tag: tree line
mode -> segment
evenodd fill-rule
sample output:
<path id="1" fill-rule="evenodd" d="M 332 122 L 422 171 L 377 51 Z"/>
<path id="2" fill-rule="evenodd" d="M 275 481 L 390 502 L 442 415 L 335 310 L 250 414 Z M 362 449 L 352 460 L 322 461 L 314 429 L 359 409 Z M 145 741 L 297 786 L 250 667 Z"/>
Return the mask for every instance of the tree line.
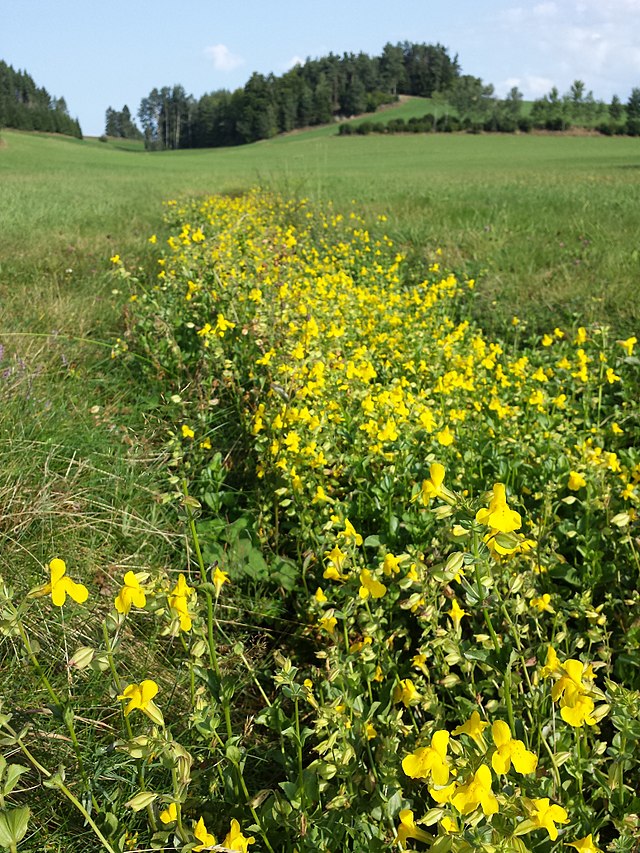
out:
<path id="1" fill-rule="evenodd" d="M 197 99 L 187 93 L 181 85 L 153 89 L 140 103 L 138 114 L 146 146 L 152 149 L 167 149 L 227 146 L 253 142 L 298 128 L 327 123 L 338 117 L 349 117 L 376 110 L 380 105 L 394 101 L 401 94 L 429 97 L 435 92 L 448 89 L 461 72 L 457 56 L 452 57 L 443 45 L 405 42 L 385 45 L 379 56 L 348 53 L 307 60 L 280 76 L 253 73 L 246 85 L 232 92 L 224 89 L 208 93 Z"/>
<path id="2" fill-rule="evenodd" d="M 465 131 L 472 132 L 528 132 L 534 129 L 553 131 L 565 131 L 573 127 L 592 128 L 606 135 L 623 135 L 640 136 L 640 88 L 633 88 L 625 105 L 616 94 L 609 104 L 595 100 L 592 92 L 586 92 L 584 81 L 574 80 L 569 92 L 561 95 L 556 87 L 532 104 L 526 115 L 523 110 L 523 96 L 515 86 L 504 99 L 495 98 L 492 86 L 484 84 L 479 78 L 460 76 L 449 91 L 443 93 L 435 92 L 431 100 L 437 111 L 407 119 L 393 117 L 387 121 L 376 120 L 342 124 L 339 129 L 339 135 L 366 135 L 372 133 L 412 133 Z"/>
<path id="3" fill-rule="evenodd" d="M 44 87 L 38 87 L 33 79 L 26 71 L 17 70 L 0 59 L 0 126 L 22 130 L 53 132 L 82 138 L 82 132 L 78 120 L 70 117 L 64 97 L 52 97 Z"/>

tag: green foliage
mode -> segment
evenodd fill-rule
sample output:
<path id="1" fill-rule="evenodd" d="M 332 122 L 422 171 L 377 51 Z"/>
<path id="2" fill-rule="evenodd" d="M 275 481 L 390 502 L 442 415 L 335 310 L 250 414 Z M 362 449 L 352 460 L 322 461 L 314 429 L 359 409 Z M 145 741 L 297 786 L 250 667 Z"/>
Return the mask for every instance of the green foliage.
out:
<path id="1" fill-rule="evenodd" d="M 317 59 L 309 59 L 279 77 L 254 73 L 244 87 L 233 92 L 223 91 L 206 94 L 197 102 L 180 87 L 154 89 L 141 102 L 138 114 L 143 128 L 147 147 L 152 149 L 226 146 L 252 142 L 303 127 L 331 122 L 334 117 L 358 115 L 394 101 L 399 93 L 429 97 L 435 89 L 448 86 L 459 73 L 457 59 L 452 60 L 443 45 L 405 43 L 394 46 L 386 44 L 381 57 L 348 53 L 340 57 L 333 54 Z"/>
<path id="2" fill-rule="evenodd" d="M 115 138 L 132 139 L 137 140 L 143 138 L 142 134 L 132 119 L 130 111 L 126 104 L 121 111 L 114 110 L 110 107 L 107 109 L 105 117 L 105 136 Z"/>
<path id="3" fill-rule="evenodd" d="M 82 138 L 82 133 L 78 121 L 70 118 L 64 97 L 52 97 L 45 88 L 37 87 L 31 76 L 26 71 L 18 71 L 0 59 L 0 127 L 8 127 L 23 130 L 52 132 Z"/>

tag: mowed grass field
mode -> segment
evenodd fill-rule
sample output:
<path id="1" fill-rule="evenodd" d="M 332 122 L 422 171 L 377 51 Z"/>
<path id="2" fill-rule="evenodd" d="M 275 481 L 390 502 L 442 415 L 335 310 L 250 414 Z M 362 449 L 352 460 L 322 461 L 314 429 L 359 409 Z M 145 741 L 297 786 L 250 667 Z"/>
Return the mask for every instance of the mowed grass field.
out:
<path id="1" fill-rule="evenodd" d="M 3 282 L 13 282 L 5 299 L 3 325 L 36 321 L 79 296 L 84 310 L 87 292 L 96 295 L 95 276 L 105 271 L 111 254 L 140 251 L 147 236 L 160 227 L 163 200 L 174 196 L 239 191 L 257 184 L 322 201 L 332 200 L 339 209 L 356 205 L 365 214 L 387 214 L 391 236 L 411 246 L 417 261 L 442 247 L 445 263 L 478 277 L 477 316 L 487 325 L 520 312 L 539 325 L 560 320 L 609 322 L 621 334 L 637 329 L 640 309 L 635 291 L 640 265 L 637 237 L 640 227 L 640 147 L 635 139 L 590 137 L 437 135 L 364 138 L 320 137 L 309 131 L 250 146 L 224 150 L 151 153 L 126 150 L 102 143 L 5 132 L 0 150 L 0 226 L 4 238 L 0 250 Z M 26 306 L 21 293 L 24 285 L 31 295 Z M 54 304 L 44 306 L 53 292 Z"/>

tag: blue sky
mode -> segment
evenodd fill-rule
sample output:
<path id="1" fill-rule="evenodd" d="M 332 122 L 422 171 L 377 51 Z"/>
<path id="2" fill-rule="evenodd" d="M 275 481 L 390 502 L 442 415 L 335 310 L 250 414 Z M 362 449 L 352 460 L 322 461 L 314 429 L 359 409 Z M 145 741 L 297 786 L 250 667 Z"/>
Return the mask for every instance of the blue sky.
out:
<path id="1" fill-rule="evenodd" d="M 85 136 L 103 133 L 106 107 L 120 108 L 126 103 L 135 114 L 140 101 L 153 87 L 181 83 L 194 97 L 219 88 L 234 89 L 244 84 L 253 71 L 281 74 L 297 60 L 348 51 L 378 54 L 387 41 L 440 42 L 458 55 L 463 72 L 480 76 L 501 94 L 516 84 L 528 99 L 544 94 L 553 85 L 566 92 L 574 79 L 582 79 L 597 98 L 609 100 L 615 92 L 625 102 L 632 87 L 640 85 L 640 0 L 396 0 L 390 3 L 373 0 L 191 0 L 187 3 L 161 0 L 0 0 L 0 58 L 17 68 L 25 69 L 53 95 L 66 97 L 71 115 L 79 118 Z"/>

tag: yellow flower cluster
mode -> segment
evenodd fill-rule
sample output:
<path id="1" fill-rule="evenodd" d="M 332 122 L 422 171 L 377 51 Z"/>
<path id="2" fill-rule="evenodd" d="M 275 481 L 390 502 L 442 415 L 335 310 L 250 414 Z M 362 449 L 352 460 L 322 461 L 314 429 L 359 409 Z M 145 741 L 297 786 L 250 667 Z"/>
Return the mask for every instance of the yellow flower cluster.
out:
<path id="1" fill-rule="evenodd" d="M 456 813 L 463 818 L 479 808 L 486 817 L 495 814 L 500 810 L 499 798 L 493 793 L 491 767 L 498 776 L 508 774 L 512 766 L 519 774 L 531 774 L 536 770 L 538 759 L 520 740 L 513 738 L 508 725 L 503 720 L 495 720 L 491 727 L 494 750 L 489 754 L 483 732 L 490 724 L 481 719 L 478 712 L 474 711 L 470 718 L 460 726 L 453 730 L 453 736 L 465 735 L 472 739 L 482 755 L 482 761 L 471 774 L 463 761 L 459 777 L 448 754 L 451 736 L 447 730 L 439 730 L 434 733 L 429 746 L 423 747 L 404 757 L 402 764 L 403 771 L 409 778 L 424 780 L 431 783 L 429 790 L 431 797 L 441 806 L 451 805 L 456 812 L 448 817 L 446 831 L 456 831 L 457 823 Z M 490 759 L 491 765 L 484 763 Z M 456 778 L 450 781 L 451 774 Z M 526 810 L 527 803 L 522 802 Z"/>
<path id="2" fill-rule="evenodd" d="M 620 433 L 599 424 L 584 430 L 583 397 L 613 394 L 624 382 L 623 363 L 636 342 L 630 338 L 609 351 L 602 336 L 581 328 L 573 336 L 556 327 L 524 354 L 513 354 L 500 342 L 491 340 L 467 320 L 458 320 L 459 307 L 475 282 L 441 274 L 439 264 L 432 265 L 429 280 L 402 286 L 407 261 L 387 235 L 374 236 L 354 212 L 348 219 L 333 211 L 317 212 L 304 201 L 294 202 L 256 191 L 239 198 L 214 197 L 170 209 L 177 230 L 170 239 L 155 293 L 145 293 L 136 305 L 159 296 L 177 299 L 182 333 L 189 335 L 194 360 L 211 358 L 213 365 L 260 392 L 246 395 L 243 415 L 257 451 L 257 477 L 268 478 L 286 514 L 313 504 L 324 524 L 335 510 L 343 518 L 349 513 L 350 483 L 363 473 L 372 484 L 388 473 L 397 481 L 398 496 L 412 488 L 409 476 L 416 458 L 441 457 L 455 478 L 460 475 L 462 452 L 491 458 L 493 465 L 510 463 L 516 446 L 525 466 L 544 453 L 563 461 L 570 491 L 584 488 L 589 478 L 580 468 L 605 468 L 611 489 L 635 511 L 640 474 L 617 450 Z M 516 552 L 496 531 L 517 529 L 518 513 L 502 505 L 499 487 L 487 509 L 488 543 L 497 559 Z M 421 477 L 420 504 L 426 507 L 435 496 L 447 500 L 437 467 L 428 480 Z M 540 480 L 540 487 L 561 491 L 565 483 Z M 181 432 L 188 441 L 195 437 L 192 425 L 184 423 Z M 468 482 L 466 487 L 481 489 L 482 482 Z"/>

